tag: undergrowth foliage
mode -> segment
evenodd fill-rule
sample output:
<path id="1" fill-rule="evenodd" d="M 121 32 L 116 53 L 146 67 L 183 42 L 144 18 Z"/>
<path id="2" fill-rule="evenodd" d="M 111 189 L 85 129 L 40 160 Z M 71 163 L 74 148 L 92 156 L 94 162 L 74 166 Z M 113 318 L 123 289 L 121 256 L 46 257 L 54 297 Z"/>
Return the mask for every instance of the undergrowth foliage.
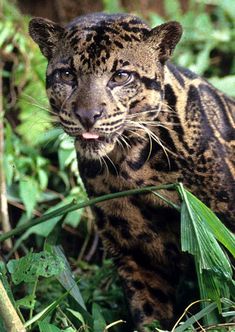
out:
<path id="1" fill-rule="evenodd" d="M 3 161 L 10 220 L 13 230 L 0 236 L 1 246 L 5 239 L 14 235 L 14 246 L 7 250 L 2 245 L 0 268 L 0 332 L 6 332 L 10 330 L 2 314 L 4 305 L 1 301 L 6 295 L 13 303 L 13 317 L 18 316 L 24 326 L 25 331 L 56 332 L 95 331 L 130 331 L 129 319 L 121 288 L 112 262 L 108 260 L 103 252 L 96 232 L 90 207 L 98 200 L 88 200 L 77 170 L 76 158 L 72 140 L 53 124 L 53 117 L 50 113 L 44 87 L 44 79 L 46 64 L 38 49 L 28 36 L 27 29 L 29 18 L 21 16 L 14 4 L 6 0 L 2 0 L 0 7 L 0 47 L 1 67 L 0 78 L 3 86 L 2 97 L 4 116 L 0 114 L 1 118 L 4 122 L 4 157 L 0 156 Z M 174 332 L 190 331 L 209 330 L 209 326 L 219 331 L 218 323 L 226 330 L 233 329 L 231 320 L 235 315 L 235 292 L 231 265 L 223 247 L 235 257 L 235 242 L 234 237 L 208 208 L 184 188 L 182 184 L 173 184 L 169 187 L 177 191 L 182 202 L 181 206 L 174 206 L 181 214 L 181 232 L 182 250 L 194 255 L 201 298 L 190 306 L 173 328 Z M 165 0 L 166 20 L 179 20 L 184 28 L 184 36 L 175 53 L 174 60 L 178 65 L 186 67 L 206 77 L 216 86 L 231 96 L 235 96 L 235 0 L 211 0 L 189 1 L 189 10 L 183 13 L 178 0 Z M 124 11 L 118 1 L 103 0 L 104 8 L 110 12 Z M 147 18 L 152 26 L 164 22 L 163 18 L 150 11 Z M 117 194 L 118 195 L 143 194 L 150 191 L 159 196 L 158 187 Z M 190 317 L 190 309 L 199 302 L 203 305 L 194 316 Z M 158 327 L 158 322 L 154 322 L 148 329 L 154 332 Z M 98 199 L 112 199 L 113 195 L 109 195 Z M 65 248 L 65 252 L 61 249 L 60 244 Z"/>

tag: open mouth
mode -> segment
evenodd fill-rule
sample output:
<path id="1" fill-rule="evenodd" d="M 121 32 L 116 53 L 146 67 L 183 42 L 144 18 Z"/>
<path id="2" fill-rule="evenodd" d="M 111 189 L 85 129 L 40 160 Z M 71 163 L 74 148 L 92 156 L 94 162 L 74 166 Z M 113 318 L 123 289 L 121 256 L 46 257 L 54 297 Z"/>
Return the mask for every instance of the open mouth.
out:
<path id="1" fill-rule="evenodd" d="M 104 141 L 105 139 L 104 135 L 103 137 L 96 133 L 86 132 L 85 132 L 81 134 L 79 138 L 84 141 Z"/>
<path id="2" fill-rule="evenodd" d="M 76 136 L 76 141 L 79 142 L 80 146 L 85 149 L 92 149 L 96 150 L 100 148 L 102 145 L 110 142 L 110 138 L 106 136 L 102 136 L 96 133 L 86 132 L 83 133 Z"/>
<path id="3" fill-rule="evenodd" d="M 105 156 L 113 150 L 115 143 L 115 135 L 101 135 L 98 133 L 87 132 L 83 132 L 78 135 L 76 135 L 75 141 L 75 145 L 81 156 L 84 156 L 89 159 L 96 159 Z"/>

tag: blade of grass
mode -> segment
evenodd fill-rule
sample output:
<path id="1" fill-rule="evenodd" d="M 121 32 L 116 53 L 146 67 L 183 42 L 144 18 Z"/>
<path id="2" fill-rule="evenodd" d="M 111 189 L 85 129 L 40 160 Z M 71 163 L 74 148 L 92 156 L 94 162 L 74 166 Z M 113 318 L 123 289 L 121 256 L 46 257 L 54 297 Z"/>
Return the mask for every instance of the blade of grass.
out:
<path id="1" fill-rule="evenodd" d="M 11 237 L 16 235 L 25 231 L 29 228 L 33 226 L 37 225 L 53 218 L 75 210 L 94 205 L 101 202 L 113 199 L 127 196 L 132 195 L 148 193 L 152 191 L 160 190 L 165 189 L 175 189 L 177 184 L 170 184 L 168 185 L 156 186 L 152 186 L 136 189 L 129 190 L 115 193 L 105 195 L 78 203 L 74 201 L 50 213 L 46 214 L 41 217 L 32 220 L 24 224 L 19 226 L 12 230 L 4 234 L 0 235 L 0 243 Z"/>
<path id="2" fill-rule="evenodd" d="M 196 314 L 191 317 L 185 321 L 182 325 L 176 328 L 173 328 L 172 332 L 182 332 L 186 330 L 191 327 L 192 327 L 193 324 L 202 318 L 206 315 L 210 314 L 213 310 L 215 310 L 217 306 L 216 303 L 211 303 L 208 305 Z"/>
<path id="3" fill-rule="evenodd" d="M 26 328 L 30 326 L 38 321 L 40 321 L 46 318 L 61 302 L 68 296 L 69 292 L 68 291 L 66 292 L 60 296 L 57 300 L 53 302 L 39 313 L 37 314 L 25 323 L 24 326 Z"/>

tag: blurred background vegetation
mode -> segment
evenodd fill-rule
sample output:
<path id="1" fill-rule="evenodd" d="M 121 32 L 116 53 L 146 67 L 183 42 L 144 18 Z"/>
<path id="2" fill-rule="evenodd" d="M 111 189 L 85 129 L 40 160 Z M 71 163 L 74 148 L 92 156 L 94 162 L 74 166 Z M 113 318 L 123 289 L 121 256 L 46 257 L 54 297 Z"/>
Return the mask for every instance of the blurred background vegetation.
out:
<path id="1" fill-rule="evenodd" d="M 139 1 L 115 0 L 94 1 L 90 0 L 22 0 L 16 1 L 0 0 L 0 164 L 1 192 L 8 194 L 1 198 L 1 226 L 3 232 L 27 222 L 32 218 L 59 207 L 73 199 L 84 200 L 86 194 L 78 174 L 72 140 L 62 133 L 61 129 L 53 126 L 44 87 L 46 63 L 38 48 L 28 36 L 27 27 L 30 16 L 43 16 L 62 23 L 66 23 L 76 16 L 94 11 L 119 12 L 130 12 L 143 17 L 151 26 L 155 26 L 167 20 L 177 20 L 183 25 L 184 35 L 174 54 L 173 62 L 188 68 L 205 77 L 217 87 L 229 95 L 235 97 L 235 0 L 143 0 Z M 61 223 L 64 231 L 61 237 L 61 242 L 66 251 L 75 274 L 79 279 L 79 286 L 84 299 L 89 309 L 94 302 L 101 307 L 106 321 L 112 322 L 127 315 L 124 300 L 110 261 L 106 259 L 93 222 L 91 210 L 87 208 L 78 212 L 71 212 L 64 216 L 55 218 L 48 223 L 31 228 L 13 243 L 11 241 L 5 242 L 0 259 L 18 258 L 28 254 L 33 246 L 34 251 L 40 251 L 46 238 L 57 224 Z M 37 304 L 34 310 L 39 311 L 62 293 L 61 287 L 53 285 L 53 279 L 46 279 L 41 281 L 37 288 Z M 31 284 L 23 287 L 15 286 L 13 294 L 18 294 L 18 300 L 30 292 Z M 64 315 L 55 318 L 59 326 L 66 326 Z M 26 308 L 32 307 L 32 300 L 23 302 Z"/>

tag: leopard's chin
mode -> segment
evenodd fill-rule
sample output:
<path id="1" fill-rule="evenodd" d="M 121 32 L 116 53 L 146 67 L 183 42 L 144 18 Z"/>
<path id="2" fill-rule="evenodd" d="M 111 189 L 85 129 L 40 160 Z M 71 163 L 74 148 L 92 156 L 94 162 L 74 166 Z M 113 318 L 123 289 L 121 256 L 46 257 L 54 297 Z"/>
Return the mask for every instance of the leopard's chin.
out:
<path id="1" fill-rule="evenodd" d="M 75 142 L 75 146 L 76 150 L 82 158 L 91 159 L 99 159 L 104 157 L 108 155 L 113 150 L 115 146 L 116 140 L 115 138 L 110 139 L 103 137 L 99 137 L 99 139 L 94 139 L 85 140 L 80 137 L 76 137 Z"/>

